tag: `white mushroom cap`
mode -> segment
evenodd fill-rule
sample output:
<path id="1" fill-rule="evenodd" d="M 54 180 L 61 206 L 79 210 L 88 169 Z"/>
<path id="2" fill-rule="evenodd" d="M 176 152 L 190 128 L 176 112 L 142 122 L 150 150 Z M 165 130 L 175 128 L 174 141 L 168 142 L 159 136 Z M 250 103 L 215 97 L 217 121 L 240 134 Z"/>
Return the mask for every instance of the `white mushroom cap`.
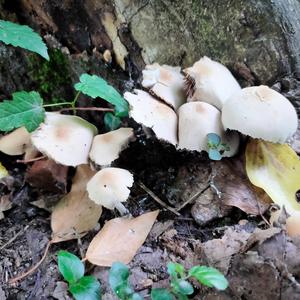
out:
<path id="1" fill-rule="evenodd" d="M 245 88 L 231 97 L 225 104 L 222 111 L 222 121 L 225 128 L 236 130 L 246 135 L 257 138 L 276 143 L 284 143 L 297 130 L 298 120 L 296 111 L 292 104 L 283 96 L 279 93 L 266 86 L 262 86 Z"/>
<path id="2" fill-rule="evenodd" d="M 190 102 L 181 106 L 178 111 L 179 121 L 179 141 L 178 148 L 194 151 L 204 151 L 208 152 L 208 145 L 207 134 L 214 133 L 221 137 L 222 142 L 227 143 L 230 148 L 230 151 L 224 151 L 223 157 L 233 156 L 237 152 L 239 144 L 239 137 L 237 133 L 226 134 L 222 126 L 221 119 L 221 115 L 220 111 L 210 104 L 203 102 Z"/>
<path id="3" fill-rule="evenodd" d="M 184 89 L 184 76 L 180 73 L 181 69 L 180 67 L 175 67 L 164 65 L 160 66 L 159 64 L 155 63 L 155 64 L 146 66 L 145 70 L 143 70 L 143 77 L 142 86 L 146 88 L 151 88 L 151 93 L 155 95 L 162 100 L 176 109 L 185 102 Z"/>
<path id="4" fill-rule="evenodd" d="M 119 153 L 128 146 L 128 144 L 134 136 L 133 129 L 131 128 L 119 128 L 119 129 L 103 134 L 98 135 L 94 137 L 91 149 L 89 155 L 90 159 L 100 166 L 106 166 L 111 164 L 115 160 L 119 157 Z"/>
<path id="5" fill-rule="evenodd" d="M 26 129 L 25 127 L 21 127 L 8 134 L 4 136 L 0 139 L 0 151 L 8 155 L 20 155 L 25 153 L 27 148 L 31 146 L 30 134 Z"/>
<path id="6" fill-rule="evenodd" d="M 104 168 L 95 174 L 87 184 L 87 189 L 90 199 L 96 203 L 105 207 L 112 210 L 112 209 L 116 208 L 122 213 L 126 211 L 125 207 L 120 203 L 127 200 L 129 196 L 130 192 L 129 188 L 132 187 L 134 181 L 133 176 L 130 172 L 124 169 L 118 168 Z"/>
<path id="7" fill-rule="evenodd" d="M 160 102 L 154 98 L 148 93 L 141 90 L 135 90 L 136 95 L 128 92 L 124 93 L 124 98 L 128 101 L 130 105 L 130 109 L 129 114 L 135 121 L 144 125 L 151 128 L 154 132 L 158 138 L 169 142 L 174 145 L 178 144 L 177 143 L 177 116 L 175 112 L 168 106 Z"/>
<path id="8" fill-rule="evenodd" d="M 31 139 L 34 146 L 41 152 L 57 162 L 69 166 L 76 166 L 82 164 L 87 164 L 89 151 L 92 143 L 93 138 L 97 131 L 96 127 L 90 123 L 79 117 L 75 116 L 56 114 L 58 113 L 47 113 L 44 121 L 37 130 L 32 133 Z"/>
<path id="9" fill-rule="evenodd" d="M 224 104 L 229 98 L 233 94 L 241 89 L 239 84 L 228 69 L 223 65 L 204 56 L 191 67 L 184 70 L 184 72 L 186 75 L 186 85 L 187 95 L 189 96 L 188 101 L 203 101 L 213 105 L 221 110 Z"/>

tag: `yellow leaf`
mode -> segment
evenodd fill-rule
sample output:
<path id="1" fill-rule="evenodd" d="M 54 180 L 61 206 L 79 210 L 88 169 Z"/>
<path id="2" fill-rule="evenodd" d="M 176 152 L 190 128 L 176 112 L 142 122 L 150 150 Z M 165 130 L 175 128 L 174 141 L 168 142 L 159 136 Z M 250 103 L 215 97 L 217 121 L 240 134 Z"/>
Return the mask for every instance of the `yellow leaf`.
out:
<path id="1" fill-rule="evenodd" d="M 130 262 L 136 253 L 138 249 L 142 246 L 156 219 L 159 212 L 159 210 L 144 214 L 136 218 L 116 218 L 108 221 L 92 241 L 89 246 L 85 257 L 92 263 L 99 266 L 111 266 L 113 262 L 118 261 L 126 264 Z"/>
<path id="2" fill-rule="evenodd" d="M 0 179 L 5 177 L 8 176 L 8 172 L 4 166 L 0 163 Z"/>
<path id="3" fill-rule="evenodd" d="M 297 201 L 296 193 L 300 188 L 300 162 L 298 157 L 294 150 L 286 144 L 276 144 L 255 139 L 252 139 L 248 144 L 246 150 L 246 171 L 251 183 L 263 189 L 270 197 L 273 201 L 281 207 L 284 205 L 287 212 L 292 216 L 296 212 L 300 211 L 300 205 Z"/>

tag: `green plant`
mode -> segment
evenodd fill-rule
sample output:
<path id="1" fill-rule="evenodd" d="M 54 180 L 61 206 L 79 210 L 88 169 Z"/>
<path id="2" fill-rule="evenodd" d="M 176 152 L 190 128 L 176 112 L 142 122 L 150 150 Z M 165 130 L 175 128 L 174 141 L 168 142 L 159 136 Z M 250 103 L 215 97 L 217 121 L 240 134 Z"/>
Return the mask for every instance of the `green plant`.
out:
<path id="1" fill-rule="evenodd" d="M 212 160 L 220 160 L 222 159 L 222 155 L 225 151 L 229 151 L 230 149 L 230 148 L 227 144 L 223 143 L 221 143 L 221 137 L 218 135 L 214 133 L 209 133 L 208 135 L 207 133 L 207 138 L 208 142 L 207 143 L 209 151 L 208 150 L 209 158 Z"/>
<path id="2" fill-rule="evenodd" d="M 86 299 L 93 300 L 97 300 L 101 299 L 101 290 L 100 283 L 92 276 L 84 276 L 85 270 L 84 265 L 78 257 L 66 251 L 61 250 L 58 254 L 58 267 L 60 272 L 64 278 L 68 283 L 69 290 L 73 296 L 77 300 L 82 300 Z"/>

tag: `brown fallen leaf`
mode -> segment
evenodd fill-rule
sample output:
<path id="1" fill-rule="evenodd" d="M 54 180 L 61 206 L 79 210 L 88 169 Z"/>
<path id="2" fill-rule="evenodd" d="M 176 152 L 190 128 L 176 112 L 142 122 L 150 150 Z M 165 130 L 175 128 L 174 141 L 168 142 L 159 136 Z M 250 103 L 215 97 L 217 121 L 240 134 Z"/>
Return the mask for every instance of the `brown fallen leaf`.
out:
<path id="1" fill-rule="evenodd" d="M 52 238 L 52 242 L 55 243 L 72 239 L 84 236 L 87 232 L 95 227 L 102 213 L 102 207 L 89 199 L 86 189 L 87 183 L 95 173 L 88 165 L 80 165 L 77 170 L 73 180 L 73 184 L 71 190 L 54 208 L 51 218 Z"/>
<path id="2" fill-rule="evenodd" d="M 0 198 L 0 220 L 4 218 L 4 216 L 3 212 L 8 210 L 12 208 L 12 202 L 10 200 L 10 195 L 5 195 L 1 197 Z"/>
<path id="3" fill-rule="evenodd" d="M 159 211 L 157 210 L 152 212 L 144 214 L 136 218 L 116 218 L 108 221 L 92 241 L 89 246 L 86 255 L 86 259 L 92 263 L 99 266 L 111 266 L 113 262 L 118 261 L 126 264 L 130 262 L 147 237 L 158 215 Z"/>
<path id="4" fill-rule="evenodd" d="M 56 192 L 66 192 L 67 178 L 68 167 L 57 163 L 55 161 L 48 159 L 44 159 L 46 160 L 41 160 L 34 162 L 32 166 L 29 170 L 26 175 L 26 180 L 30 185 L 47 191 Z"/>

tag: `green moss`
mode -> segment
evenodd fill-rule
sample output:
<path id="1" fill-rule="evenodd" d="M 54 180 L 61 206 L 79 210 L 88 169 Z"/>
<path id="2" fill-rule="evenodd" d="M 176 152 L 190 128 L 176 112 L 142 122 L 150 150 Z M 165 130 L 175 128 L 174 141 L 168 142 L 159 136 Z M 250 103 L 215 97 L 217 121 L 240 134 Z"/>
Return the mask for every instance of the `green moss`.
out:
<path id="1" fill-rule="evenodd" d="M 66 95 L 66 86 L 71 86 L 71 79 L 69 73 L 69 63 L 67 58 L 61 51 L 57 49 L 49 50 L 50 61 L 43 60 L 37 59 L 36 55 L 29 55 L 29 74 L 33 81 L 35 85 L 35 89 L 41 94 L 44 99 L 46 104 L 61 102 Z"/>

